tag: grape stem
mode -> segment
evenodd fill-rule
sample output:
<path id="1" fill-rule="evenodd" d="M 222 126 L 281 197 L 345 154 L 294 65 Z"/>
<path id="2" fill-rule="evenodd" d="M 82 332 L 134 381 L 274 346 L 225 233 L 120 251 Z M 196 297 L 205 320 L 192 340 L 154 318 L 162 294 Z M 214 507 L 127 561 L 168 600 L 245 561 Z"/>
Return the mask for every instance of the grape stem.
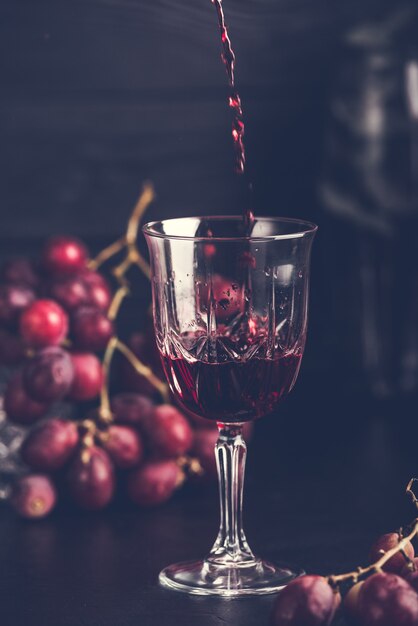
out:
<path id="1" fill-rule="evenodd" d="M 123 354 L 139 374 L 147 379 L 150 383 L 160 394 L 164 402 L 169 402 L 169 390 L 167 385 L 163 382 L 153 373 L 152 369 L 140 361 L 132 351 L 122 342 L 115 336 L 109 340 L 103 360 L 103 384 L 101 390 L 100 412 L 99 410 L 100 417 L 103 421 L 109 423 L 113 421 L 113 415 L 111 409 L 109 393 L 109 378 L 112 361 L 116 350 Z"/>
<path id="2" fill-rule="evenodd" d="M 126 257 L 124 261 L 113 269 L 114 276 L 118 279 L 124 279 L 126 273 L 133 264 L 137 265 L 144 275 L 149 279 L 151 278 L 151 273 L 149 265 L 142 256 L 137 246 L 138 232 L 142 218 L 149 205 L 155 200 L 155 192 L 151 182 L 145 182 L 143 186 L 142 192 L 134 208 L 129 220 L 125 237 Z"/>
<path id="3" fill-rule="evenodd" d="M 120 238 L 101 251 L 96 257 L 89 262 L 89 266 L 92 270 L 96 270 L 122 250 L 126 251 L 125 258 L 111 270 L 118 283 L 119 287 L 114 295 L 108 310 L 108 318 L 113 321 L 117 318 L 120 309 L 124 300 L 130 293 L 129 283 L 125 275 L 132 265 L 137 265 L 146 277 L 150 279 L 150 266 L 142 256 L 137 246 L 138 234 L 142 218 L 149 205 L 154 201 L 155 194 L 152 183 L 146 182 L 130 217 L 125 235 Z M 110 338 L 106 348 L 102 363 L 103 371 L 103 382 L 100 395 L 100 403 L 99 416 L 101 421 L 106 424 L 113 423 L 113 416 L 110 403 L 109 386 L 110 372 L 114 355 L 117 350 L 127 359 L 138 373 L 147 379 L 154 388 L 158 391 L 165 402 L 169 402 L 169 393 L 168 386 L 155 375 L 151 368 L 140 361 L 136 355 L 115 335 Z"/>
<path id="4" fill-rule="evenodd" d="M 111 409 L 109 391 L 109 380 L 112 361 L 118 341 L 118 337 L 114 336 L 108 341 L 102 364 L 103 370 L 103 383 L 101 388 L 100 401 L 100 406 L 99 415 L 102 421 L 109 423 L 113 422 L 113 415 Z"/>
<path id="5" fill-rule="evenodd" d="M 178 458 L 176 462 L 179 468 L 189 476 L 197 477 L 201 476 L 205 473 L 199 460 L 199 459 L 185 455 Z"/>
<path id="6" fill-rule="evenodd" d="M 418 535 L 418 518 L 415 518 L 409 526 L 410 530 L 409 534 L 402 537 L 397 546 L 383 553 L 381 557 L 377 561 L 366 567 L 359 567 L 354 571 L 338 575 L 332 575 L 327 577 L 329 584 L 334 587 L 342 583 L 349 581 L 356 583 L 362 578 L 372 573 L 381 571 L 384 565 L 396 554 L 401 553 L 404 557 L 406 562 L 410 561 L 405 552 L 405 548 L 408 543 Z M 413 490 L 413 485 L 418 479 L 412 478 L 407 485 L 406 492 L 411 498 L 414 505 L 418 508 L 418 499 Z"/>
<path id="7" fill-rule="evenodd" d="M 109 307 L 107 315 L 110 320 L 114 321 L 117 317 L 120 308 L 122 304 L 125 297 L 130 294 L 130 290 L 127 285 L 123 285 L 117 290 L 115 294 Z"/>
<path id="8" fill-rule="evenodd" d="M 97 427 L 94 421 L 89 419 L 86 419 L 79 423 L 79 428 L 81 436 L 81 449 L 82 459 L 83 463 L 88 463 L 90 456 L 90 449 L 94 444 L 97 433 Z"/>
<path id="9" fill-rule="evenodd" d="M 408 484 L 406 489 L 406 493 L 411 497 L 413 503 L 418 510 L 418 499 L 415 494 L 413 490 L 413 486 L 418 480 L 417 478 L 411 478 Z"/>
<path id="10" fill-rule="evenodd" d="M 124 343 L 119 340 L 117 340 L 116 348 L 124 355 L 138 373 L 147 379 L 151 384 L 160 394 L 164 402 L 169 402 L 169 392 L 168 385 L 161 381 L 154 373 L 150 367 L 141 362 L 135 354 Z"/>
<path id="11" fill-rule="evenodd" d="M 126 247 L 126 234 L 101 251 L 95 258 L 89 261 L 88 266 L 91 270 L 95 271 L 108 260 L 117 254 Z"/>
<path id="12" fill-rule="evenodd" d="M 155 200 L 155 192 L 151 182 L 146 182 L 130 217 L 125 235 L 115 241 L 104 249 L 93 259 L 89 261 L 89 269 L 96 270 L 102 265 L 124 249 L 126 250 L 126 255 L 123 261 L 112 269 L 113 274 L 121 286 L 127 286 L 125 275 L 132 265 L 137 265 L 144 275 L 149 279 L 151 275 L 149 265 L 140 252 L 137 245 L 138 232 L 142 218 L 149 205 Z"/>

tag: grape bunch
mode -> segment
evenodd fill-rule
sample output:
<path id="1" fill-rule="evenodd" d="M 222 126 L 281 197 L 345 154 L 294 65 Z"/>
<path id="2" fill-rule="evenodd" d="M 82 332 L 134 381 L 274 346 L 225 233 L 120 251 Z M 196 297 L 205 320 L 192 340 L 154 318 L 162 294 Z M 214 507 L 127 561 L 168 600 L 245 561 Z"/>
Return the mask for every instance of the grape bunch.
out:
<path id="1" fill-rule="evenodd" d="M 88 269 L 88 251 L 82 242 L 70 237 L 54 237 L 47 242 L 37 263 L 24 258 L 13 259 L 3 266 L 0 279 L 0 363 L 8 367 L 17 368 L 9 382 L 5 392 L 4 403 L 8 419 L 20 424 L 30 425 L 45 415 L 58 400 L 87 401 L 92 400 L 98 396 L 102 383 L 102 368 L 97 353 L 102 351 L 113 333 L 113 326 L 106 314 L 112 296 L 108 283 L 100 274 Z"/>
<path id="2" fill-rule="evenodd" d="M 214 448 L 218 429 L 211 422 L 183 413 L 173 405 L 156 403 L 156 389 L 146 377 L 139 375 L 131 362 L 125 358 L 120 361 L 116 378 L 112 383 L 113 394 L 110 398 L 111 416 L 103 419 L 99 398 L 105 378 L 101 358 L 116 332 L 115 323 L 107 316 L 113 297 L 109 283 L 100 273 L 89 268 L 89 251 L 81 241 L 70 237 L 52 237 L 45 245 L 38 260 L 33 262 L 25 258 L 13 259 L 5 264 L 0 273 L 0 362 L 11 373 L 4 394 L 4 409 L 9 420 L 28 429 L 19 454 L 30 472 L 15 481 L 10 500 L 13 507 L 21 516 L 39 519 L 51 512 L 60 497 L 68 497 L 81 508 L 95 510 L 103 508 L 111 502 L 118 486 L 138 506 L 153 506 L 166 501 L 186 479 L 209 481 L 216 478 Z M 143 333 L 134 333 L 127 342 L 130 350 L 162 380 L 163 375 L 153 333 L 148 330 Z M 61 401 L 70 403 L 79 419 L 75 421 L 64 419 Z"/>
<path id="3" fill-rule="evenodd" d="M 357 581 L 358 572 L 347 575 L 326 578 L 318 575 L 307 575 L 296 579 L 283 589 L 276 598 L 271 617 L 272 626 L 329 626 L 338 610 L 342 612 L 347 623 L 356 626 L 418 626 L 418 558 L 415 557 L 414 548 L 410 541 L 406 541 L 402 549 L 396 550 L 402 538 L 398 533 L 389 533 L 380 537 L 372 547 L 370 555 L 371 564 L 377 563 L 389 550 L 395 550 L 395 554 L 380 566 L 367 568 L 367 578 Z M 352 583 L 342 601 L 339 587 L 344 585 L 337 579 L 346 578 Z"/>
<path id="4" fill-rule="evenodd" d="M 57 417 L 52 417 L 35 426 L 28 434 L 21 448 L 21 455 L 24 462 L 34 473 L 17 480 L 12 496 L 12 506 L 23 516 L 32 518 L 41 517 L 51 511 L 57 500 L 55 484 L 62 485 L 63 493 L 68 495 L 75 504 L 86 510 L 100 510 L 112 502 L 117 485 L 134 504 L 145 507 L 158 505 L 168 500 L 186 479 L 205 480 L 214 478 L 216 474 L 214 446 L 217 436 L 217 429 L 210 423 L 204 428 L 194 429 L 191 423 L 179 409 L 170 404 L 156 404 L 150 397 L 134 392 L 119 392 L 112 397 L 111 402 L 113 421 L 109 425 L 97 423 L 97 409 L 91 410 L 86 419 L 78 423 Z M 197 461 L 198 472 L 189 471 Z"/>

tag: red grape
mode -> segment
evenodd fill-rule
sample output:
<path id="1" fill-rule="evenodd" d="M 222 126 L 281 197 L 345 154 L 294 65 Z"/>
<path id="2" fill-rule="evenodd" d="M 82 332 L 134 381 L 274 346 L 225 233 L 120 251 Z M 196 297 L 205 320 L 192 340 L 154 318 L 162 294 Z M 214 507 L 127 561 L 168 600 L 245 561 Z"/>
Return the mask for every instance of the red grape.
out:
<path id="1" fill-rule="evenodd" d="M 24 359 L 26 350 L 23 342 L 20 337 L 0 328 L 0 363 L 7 366 L 14 366 L 19 364 Z"/>
<path id="2" fill-rule="evenodd" d="M 109 454 L 116 467 L 120 469 L 126 469 L 134 467 L 139 463 L 143 455 L 143 445 L 139 435 L 134 429 L 128 426 L 118 425 L 111 425 L 108 430 L 103 439 L 103 446 Z"/>
<path id="3" fill-rule="evenodd" d="M 35 400 L 39 402 L 52 402 L 63 398 L 68 392 L 72 384 L 74 376 L 74 370 L 71 357 L 67 352 L 58 347 L 51 347 L 41 350 L 32 357 L 25 366 L 23 370 L 23 380 L 24 386 L 28 394 Z"/>
<path id="4" fill-rule="evenodd" d="M 44 415 L 48 408 L 48 404 L 35 401 L 28 395 L 24 387 L 21 373 L 19 372 L 10 380 L 7 386 L 4 397 L 4 408 L 8 418 L 17 423 L 24 425 L 28 425 L 33 423 Z"/>
<path id="5" fill-rule="evenodd" d="M 68 397 L 75 401 L 85 401 L 93 399 L 99 395 L 103 381 L 103 373 L 102 366 L 99 359 L 93 353 L 73 353 L 70 355 L 74 372 L 74 377 Z"/>
<path id="6" fill-rule="evenodd" d="M 72 274 L 80 272 L 86 265 L 88 257 L 88 251 L 85 245 L 79 240 L 75 238 L 67 236 L 56 236 L 49 239 L 46 243 L 42 253 L 42 259 L 43 265 L 48 272 L 52 274 Z"/>
<path id="7" fill-rule="evenodd" d="M 41 348 L 60 344 L 66 336 L 68 329 L 68 316 L 59 304 L 51 300 L 43 299 L 39 299 L 30 304 L 21 315 L 20 322 L 20 332 L 22 337 L 29 346 L 36 348 Z"/>
<path id="8" fill-rule="evenodd" d="M 77 275 L 58 280 L 58 278 L 50 284 L 47 291 L 50 297 L 59 302 L 69 313 L 89 303 L 89 295 L 87 287 L 81 277 Z"/>
<path id="9" fill-rule="evenodd" d="M 144 420 L 147 420 L 154 410 L 154 404 L 148 397 L 132 392 L 127 392 L 123 393 L 120 393 L 112 397 L 111 402 L 111 407 L 117 422 L 131 425 L 140 426 Z"/>
<path id="10" fill-rule="evenodd" d="M 199 461 L 204 473 L 199 479 L 203 479 L 205 482 L 213 480 L 217 477 L 217 471 L 215 453 L 215 445 L 218 439 L 218 429 L 202 429 L 194 433 L 194 439 L 191 451 L 191 455 L 196 457 Z"/>
<path id="11" fill-rule="evenodd" d="M 106 451 L 95 446 L 80 451 L 71 464 L 68 474 L 68 481 L 70 492 L 75 502 L 81 507 L 90 510 L 95 510 L 103 508 L 108 505 L 113 496 L 115 488 L 115 481 L 113 465 Z"/>
<path id="12" fill-rule="evenodd" d="M 42 518 L 49 514 L 54 507 L 57 499 L 55 487 L 51 481 L 47 476 L 39 475 L 29 475 L 18 478 L 13 488 L 11 495 L 10 502 L 13 508 L 20 516 L 31 519 Z"/>
<path id="13" fill-rule="evenodd" d="M 13 325 L 17 322 L 20 315 L 33 301 L 36 298 L 34 292 L 26 286 L 18 285 L 0 285 L 0 323 L 6 325 Z"/>
<path id="14" fill-rule="evenodd" d="M 54 471 L 61 468 L 69 459 L 76 449 L 79 440 L 77 428 L 73 422 L 60 419 L 50 419 L 31 431 L 23 444 L 21 451 L 22 460 L 33 469 L 41 471 Z"/>
<path id="15" fill-rule="evenodd" d="M 101 351 L 105 349 L 109 340 L 112 336 L 114 332 L 114 327 L 112 321 L 108 319 L 104 313 L 92 307 L 84 307 L 75 313 L 72 322 L 72 332 L 75 344 L 77 349 L 90 350 L 94 352 Z"/>
<path id="16" fill-rule="evenodd" d="M 358 612 L 360 623 L 366 626 L 418 626 L 418 595 L 404 579 L 394 574 L 383 572 L 372 575 L 364 582 L 359 593 L 358 602 Z"/>
<path id="17" fill-rule="evenodd" d="M 156 406 L 152 414 L 143 423 L 148 443 L 153 453 L 162 457 L 176 457 L 185 454 L 191 447 L 193 440 L 193 432 L 188 421 L 180 411 L 172 405 L 165 404 Z"/>
<path id="18" fill-rule="evenodd" d="M 283 589 L 279 593 L 274 604 L 272 614 L 272 625 L 277 626 L 327 626 L 331 623 L 339 603 L 339 594 L 334 591 L 323 576 L 303 576 L 292 581 Z"/>
<path id="19" fill-rule="evenodd" d="M 149 462 L 135 470 L 128 476 L 127 487 L 128 495 L 135 504 L 143 506 L 152 506 L 160 504 L 168 500 L 172 495 L 176 489 L 182 482 L 184 477 L 182 471 L 174 460 L 166 460 Z"/>
<path id="20" fill-rule="evenodd" d="M 387 552 L 396 547 L 401 539 L 398 533 L 387 533 L 378 538 L 371 548 L 370 559 L 373 564 L 375 562 L 384 554 L 380 551 Z M 397 574 L 401 572 L 405 564 L 405 559 L 400 552 L 390 558 L 382 568 L 385 571 Z M 404 549 L 408 557 L 412 559 L 415 555 L 413 545 L 408 541 Z"/>
<path id="21" fill-rule="evenodd" d="M 100 273 L 87 269 L 80 275 L 80 277 L 86 287 L 88 293 L 87 304 L 97 308 L 100 310 L 105 311 L 109 308 L 112 298 L 111 290 L 105 278 Z"/>
<path id="22" fill-rule="evenodd" d="M 359 602 L 358 604 L 359 595 L 363 582 L 359 582 L 351 587 L 344 598 L 343 606 L 345 615 L 350 619 L 350 623 L 357 624 L 360 618 L 359 615 Z"/>
<path id="23" fill-rule="evenodd" d="M 72 276 L 67 276 L 63 278 L 57 278 L 51 282 L 48 288 L 48 293 L 53 299 L 58 301 L 64 308 L 70 312 L 74 312 L 81 307 L 88 306 L 101 311 L 106 311 L 110 304 L 112 297 L 110 288 L 105 279 L 98 273 L 86 269 L 80 274 Z"/>
<path id="24" fill-rule="evenodd" d="M 410 585 L 415 591 L 417 594 L 418 592 L 418 571 L 416 570 L 411 572 L 410 573 L 406 578 L 407 581 Z"/>
<path id="25" fill-rule="evenodd" d="M 39 283 L 39 277 L 36 272 L 32 263 L 27 259 L 23 257 L 17 257 L 19 258 L 12 259 L 8 261 L 3 265 L 1 273 L 1 278 L 5 283 L 24 285 L 33 289 L 36 289 Z"/>
<path id="26" fill-rule="evenodd" d="M 413 563 L 407 564 L 406 563 L 400 574 L 411 586 L 418 594 L 418 557 L 415 557 L 412 562 Z"/>

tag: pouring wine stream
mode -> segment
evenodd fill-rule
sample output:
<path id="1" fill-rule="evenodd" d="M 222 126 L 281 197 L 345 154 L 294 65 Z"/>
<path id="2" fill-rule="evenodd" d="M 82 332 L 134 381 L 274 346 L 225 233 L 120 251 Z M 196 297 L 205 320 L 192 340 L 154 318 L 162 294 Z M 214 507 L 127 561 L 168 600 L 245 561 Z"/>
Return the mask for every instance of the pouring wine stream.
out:
<path id="1" fill-rule="evenodd" d="M 245 128 L 241 99 L 235 85 L 235 62 L 236 58 L 232 46 L 225 20 L 225 17 L 222 4 L 222 0 L 211 0 L 215 7 L 217 15 L 219 28 L 221 37 L 222 51 L 221 57 L 226 70 L 230 92 L 228 100 L 229 106 L 232 112 L 232 134 L 235 156 L 235 171 L 238 176 L 246 176 L 246 157 L 244 140 Z M 243 213 L 244 231 L 247 236 L 250 236 L 254 221 L 254 215 L 251 207 L 252 203 L 252 185 L 249 181 L 247 184 L 249 202 Z"/>

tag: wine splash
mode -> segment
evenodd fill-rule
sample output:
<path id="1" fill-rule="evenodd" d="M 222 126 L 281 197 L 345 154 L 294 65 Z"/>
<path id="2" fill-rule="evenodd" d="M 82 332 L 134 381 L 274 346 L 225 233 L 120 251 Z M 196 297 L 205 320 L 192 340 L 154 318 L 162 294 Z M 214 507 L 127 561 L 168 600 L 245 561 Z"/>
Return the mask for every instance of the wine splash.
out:
<path id="1" fill-rule="evenodd" d="M 236 58 L 232 46 L 225 20 L 225 17 L 222 4 L 222 0 L 211 0 L 216 9 L 221 37 L 222 50 L 221 57 L 226 70 L 230 91 L 228 101 L 229 106 L 232 112 L 232 134 L 235 156 L 235 172 L 239 175 L 244 175 L 246 166 L 246 157 L 244 140 L 245 130 L 245 125 L 240 95 L 236 89 L 235 82 L 235 62 Z M 254 221 L 254 216 L 252 211 L 249 207 L 245 209 L 243 217 L 245 234 L 250 234 Z M 248 188 L 251 196 L 252 186 L 249 183 Z"/>

